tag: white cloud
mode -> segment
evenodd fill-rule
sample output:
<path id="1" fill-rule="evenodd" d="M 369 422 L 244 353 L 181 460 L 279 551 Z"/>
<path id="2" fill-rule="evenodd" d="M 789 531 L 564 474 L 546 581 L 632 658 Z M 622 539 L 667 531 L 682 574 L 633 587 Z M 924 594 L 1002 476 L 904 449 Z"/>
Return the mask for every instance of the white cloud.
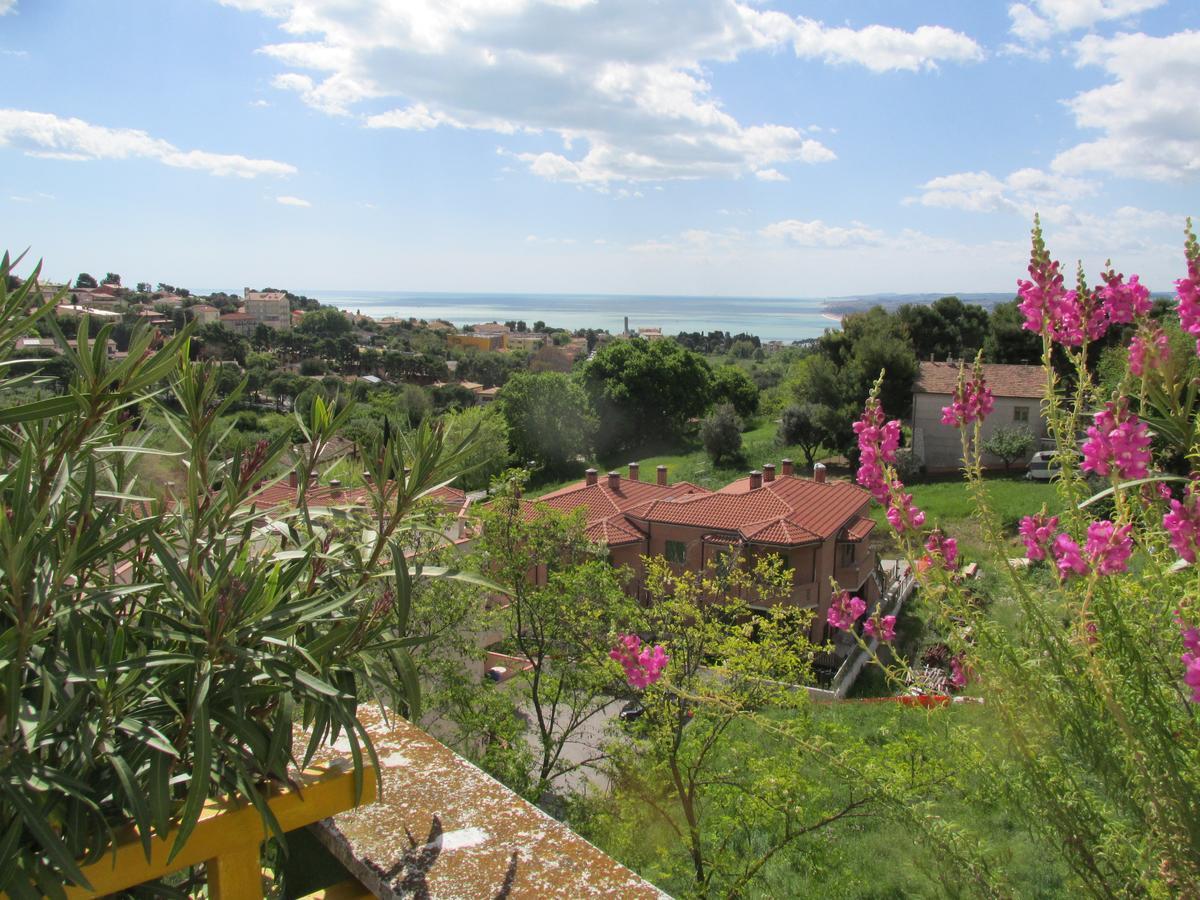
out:
<path id="1" fill-rule="evenodd" d="M 214 153 L 196 150 L 183 151 L 164 140 L 154 138 L 140 130 L 97 126 L 76 118 L 62 118 L 49 113 L 0 108 L 0 147 L 12 147 L 32 156 L 73 161 L 140 158 L 151 159 L 168 166 L 206 171 L 213 175 L 253 178 L 261 175 L 282 176 L 295 174 L 297 170 L 293 165 L 271 160 L 253 159 L 240 155 Z"/>
<path id="2" fill-rule="evenodd" d="M 295 196 L 287 195 L 281 195 L 276 197 L 277 203 L 287 206 L 309 208 L 312 204 L 308 201 Z"/>
<path id="3" fill-rule="evenodd" d="M 789 180 L 787 176 L 774 169 L 762 169 L 755 172 L 755 177 L 760 180 L 766 181 L 785 182 Z"/>
<path id="4" fill-rule="evenodd" d="M 860 222 L 853 222 L 848 226 L 828 225 L 819 219 L 807 221 L 795 219 L 786 219 L 769 224 L 759 231 L 762 236 L 771 239 L 782 240 L 801 247 L 817 247 L 828 248 L 873 245 L 882 243 L 884 236 L 881 231 L 871 228 Z"/>
<path id="5" fill-rule="evenodd" d="M 15 12 L 17 5 L 17 0 L 0 0 L 0 16 Z"/>
<path id="6" fill-rule="evenodd" d="M 1042 43 L 1057 33 L 1090 28 L 1102 22 L 1127 19 L 1165 4 L 1168 0 L 1031 0 L 1031 4 L 1017 3 L 1011 4 L 1008 10 L 1011 21 L 1010 32 L 1025 43 Z"/>
<path id="7" fill-rule="evenodd" d="M 1200 31 L 1184 31 L 1161 38 L 1138 34 L 1122 34 L 1109 39 L 1088 35 L 1077 44 L 1077 65 L 1102 67 L 1112 80 L 1109 84 L 1078 94 L 1067 103 L 1079 128 L 1100 130 L 1100 138 L 1080 144 L 1059 154 L 1051 165 L 1060 172 L 1102 171 L 1117 175 L 1167 181 L 1200 175 L 1200 53 Z"/>
<path id="8" fill-rule="evenodd" d="M 256 108 L 266 108 L 270 106 L 269 102 L 265 100 L 260 98 L 249 102 L 249 106 Z"/>
<path id="9" fill-rule="evenodd" d="M 1003 180 L 986 171 L 956 173 L 932 179 L 921 186 L 921 194 L 904 201 L 931 207 L 953 208 L 976 212 L 987 212 L 1006 210 L 1029 216 L 1038 208 L 1095 193 L 1098 185 L 1088 180 L 1032 168 L 1014 171 Z"/>
<path id="10" fill-rule="evenodd" d="M 365 114 L 367 127 L 424 130 L 446 127 L 557 137 L 563 146 L 512 153 L 535 176 L 603 189 L 614 183 L 714 177 L 739 177 L 789 164 L 835 160 L 835 152 L 793 124 L 741 122 L 723 107 L 706 75 L 705 65 L 729 62 L 746 53 L 790 48 L 800 58 L 863 66 L 875 72 L 930 69 L 941 63 L 981 60 L 983 50 L 968 36 L 939 26 L 924 26 L 911 31 L 875 25 L 860 29 L 835 28 L 735 0 L 665 0 L 648 5 L 642 0 L 503 0 L 413 0 L 385 5 L 367 0 L 221 0 L 228 5 L 276 17 L 288 39 L 261 49 L 288 69 L 273 81 L 277 87 L 297 93 L 306 104 L 332 115 L 349 115 L 364 100 L 386 101 L 387 107 Z"/>

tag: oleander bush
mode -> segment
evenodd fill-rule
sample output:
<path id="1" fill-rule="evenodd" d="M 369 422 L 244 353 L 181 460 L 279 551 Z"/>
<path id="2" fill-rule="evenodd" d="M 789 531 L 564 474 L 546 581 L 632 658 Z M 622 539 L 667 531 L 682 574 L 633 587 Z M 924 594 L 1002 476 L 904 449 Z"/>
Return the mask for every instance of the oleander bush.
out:
<path id="1" fill-rule="evenodd" d="M 238 794 L 255 804 L 272 830 L 279 830 L 263 800 L 267 787 L 287 783 L 320 746 L 337 738 L 348 741 L 357 776 L 374 752 L 354 713 L 361 699 L 374 698 L 401 712 L 416 713 L 420 698 L 407 623 L 414 579 L 458 575 L 405 559 L 418 499 L 441 484 L 469 449 L 471 434 L 450 446 L 439 429 L 426 424 L 405 435 L 389 432 L 361 450 L 362 465 L 372 476 L 368 510 L 334 516 L 309 504 L 310 474 L 350 410 L 316 399 L 299 427 L 305 440 L 295 452 L 288 433 L 224 455 L 222 419 L 246 387 L 218 393 L 215 369 L 189 360 L 189 330 L 164 341 L 147 329 L 135 331 L 124 359 L 107 358 L 108 326 L 93 334 L 87 317 L 79 321 L 77 349 L 68 345 L 52 316 L 59 297 L 44 301 L 37 284 L 39 266 L 13 289 L 10 276 L 18 261 L 0 259 L 0 819 L 0 890 L 13 897 L 62 896 L 64 883 L 85 884 L 80 867 L 104 854 L 118 825 L 132 822 L 145 847 L 173 826 L 179 829 L 172 852 L 184 845 L 207 799 Z M 13 342 L 42 326 L 58 342 L 54 377 L 31 365 L 11 366 Z M 259 497 L 285 467 L 299 475 L 295 510 L 267 518 Z M 140 458 L 163 453 L 178 455 L 187 479 L 171 491 L 140 476 Z M 144 420 L 167 421 L 176 450 L 156 450 Z M 293 752 L 293 730 L 306 729 L 308 744 Z"/>

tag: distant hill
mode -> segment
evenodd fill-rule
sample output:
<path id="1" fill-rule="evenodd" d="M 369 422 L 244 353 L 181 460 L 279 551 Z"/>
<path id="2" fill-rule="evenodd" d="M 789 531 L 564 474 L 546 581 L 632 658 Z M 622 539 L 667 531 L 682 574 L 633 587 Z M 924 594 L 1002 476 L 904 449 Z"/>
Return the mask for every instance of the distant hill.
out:
<path id="1" fill-rule="evenodd" d="M 890 311 L 906 304 L 928 305 L 945 296 L 955 296 L 964 302 L 976 304 L 989 308 L 1001 303 L 1015 299 L 1016 293 L 942 292 L 940 293 L 881 293 L 829 298 L 825 300 L 825 311 L 835 316 L 864 311 L 875 306 L 881 306 Z"/>

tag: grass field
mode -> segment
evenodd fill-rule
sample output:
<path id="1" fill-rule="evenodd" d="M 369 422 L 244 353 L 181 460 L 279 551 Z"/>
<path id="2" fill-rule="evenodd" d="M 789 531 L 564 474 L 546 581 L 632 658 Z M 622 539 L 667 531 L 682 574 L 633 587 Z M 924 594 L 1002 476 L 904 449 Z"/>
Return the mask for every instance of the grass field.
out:
<path id="1" fill-rule="evenodd" d="M 585 468 L 592 467 L 603 473 L 612 470 L 620 471 L 624 476 L 629 461 L 640 462 L 641 478 L 652 481 L 657 465 L 667 465 L 670 482 L 686 481 L 711 489 L 720 488 L 737 478 L 745 476 L 750 469 L 759 468 L 765 463 L 774 462 L 777 466 L 782 458 L 791 458 L 796 464 L 798 472 L 807 471 L 804 453 L 799 447 L 778 445 L 776 438 L 777 427 L 772 421 L 759 425 L 743 433 L 742 461 L 714 466 L 697 439 L 671 451 L 661 448 L 648 448 L 643 452 L 590 460 L 585 464 L 580 464 L 573 477 L 533 485 L 528 493 L 534 497 L 580 479 Z"/>

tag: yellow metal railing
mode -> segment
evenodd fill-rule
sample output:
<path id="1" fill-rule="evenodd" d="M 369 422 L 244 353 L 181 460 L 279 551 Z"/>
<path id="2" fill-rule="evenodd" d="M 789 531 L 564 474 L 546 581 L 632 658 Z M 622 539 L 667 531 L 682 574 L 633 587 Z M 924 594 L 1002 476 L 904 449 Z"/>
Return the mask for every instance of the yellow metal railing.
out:
<path id="1" fill-rule="evenodd" d="M 177 831 L 173 830 L 152 841 L 149 860 L 133 829 L 125 830 L 110 853 L 82 869 L 92 889 L 69 887 L 66 892 L 68 898 L 89 898 L 119 892 L 205 862 L 210 897 L 220 900 L 260 900 L 263 896 L 260 846 L 267 835 L 260 813 L 247 802 L 209 803 L 180 853 L 167 862 Z M 300 788 L 280 790 L 266 801 L 284 832 L 296 830 L 359 805 L 352 772 L 341 769 L 309 769 L 299 778 Z M 372 766 L 363 770 L 362 801 L 373 802 L 377 789 L 377 774 Z M 360 894 L 343 893 L 339 896 L 365 896 L 365 888 Z"/>

